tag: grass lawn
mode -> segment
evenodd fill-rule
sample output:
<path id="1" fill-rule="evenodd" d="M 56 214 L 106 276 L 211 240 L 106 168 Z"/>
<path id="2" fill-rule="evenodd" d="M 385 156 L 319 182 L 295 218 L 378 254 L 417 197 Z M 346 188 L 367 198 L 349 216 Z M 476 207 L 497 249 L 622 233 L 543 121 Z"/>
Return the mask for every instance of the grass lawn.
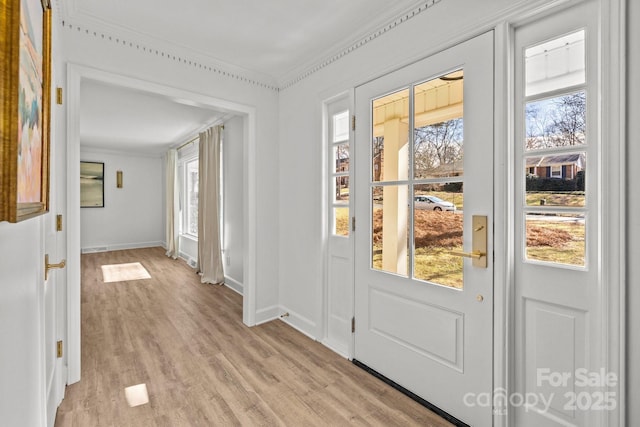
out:
<path id="1" fill-rule="evenodd" d="M 463 275 L 462 271 L 463 261 L 461 257 L 450 255 L 449 252 L 462 250 L 462 215 L 449 212 L 441 212 L 417 210 L 415 214 L 415 235 L 414 239 L 415 253 L 413 278 L 456 288 L 463 288 Z M 555 220 L 553 216 L 545 219 L 527 220 L 527 244 L 526 253 L 527 259 L 570 265 L 583 266 L 585 262 L 585 227 L 583 222 Z M 374 269 L 382 270 L 382 209 L 376 208 L 374 212 L 374 228 L 373 233 L 372 264 Z M 338 209 L 336 215 L 336 225 L 340 235 L 348 235 L 349 224 L 348 209 Z M 462 206 L 463 198 L 461 193 L 429 192 L 445 200 L 454 201 L 460 210 Z M 578 203 L 584 203 L 584 195 L 577 194 L 565 195 L 564 203 L 576 203 L 572 206 L 580 206 Z M 549 193 L 530 193 L 531 197 L 543 197 L 549 200 Z"/>
<path id="2" fill-rule="evenodd" d="M 585 192 L 526 192 L 526 204 L 529 206 L 537 206 L 541 205 L 550 206 L 581 207 L 585 206 Z M 542 204 L 540 202 L 544 200 Z"/>
<path id="3" fill-rule="evenodd" d="M 585 225 L 581 222 L 571 222 L 547 220 L 542 221 L 538 220 L 527 220 L 527 246 L 526 253 L 527 259 L 532 260 L 579 266 L 584 266 L 585 262 Z"/>

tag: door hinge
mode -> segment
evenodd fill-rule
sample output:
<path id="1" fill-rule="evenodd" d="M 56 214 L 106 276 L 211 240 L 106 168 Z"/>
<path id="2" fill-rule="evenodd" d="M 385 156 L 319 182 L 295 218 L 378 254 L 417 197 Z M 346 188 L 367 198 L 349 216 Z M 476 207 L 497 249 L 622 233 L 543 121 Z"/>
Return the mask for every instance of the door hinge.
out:
<path id="1" fill-rule="evenodd" d="M 351 329 L 352 333 L 355 333 L 355 317 L 352 317 L 351 322 Z"/>
<path id="2" fill-rule="evenodd" d="M 351 230 L 354 231 L 356 230 L 356 220 L 355 216 L 351 218 Z"/>
<path id="3" fill-rule="evenodd" d="M 61 340 L 59 341 L 57 341 L 57 358 L 62 358 L 63 356 L 63 341 Z"/>
<path id="4" fill-rule="evenodd" d="M 56 102 L 58 105 L 62 105 L 63 103 L 63 89 L 59 87 L 57 87 L 56 90 Z"/>
<path id="5" fill-rule="evenodd" d="M 356 117 L 354 114 L 352 117 L 352 130 L 355 131 L 356 129 Z"/>
<path id="6" fill-rule="evenodd" d="M 56 231 L 61 232 L 59 231 L 63 231 L 63 216 L 60 214 L 59 213 L 56 217 Z"/>

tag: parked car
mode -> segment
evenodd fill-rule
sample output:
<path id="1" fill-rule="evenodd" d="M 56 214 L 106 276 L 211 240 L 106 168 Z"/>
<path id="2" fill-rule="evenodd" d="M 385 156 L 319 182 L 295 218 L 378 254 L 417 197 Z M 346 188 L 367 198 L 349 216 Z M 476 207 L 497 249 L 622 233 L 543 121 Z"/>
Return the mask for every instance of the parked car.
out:
<path id="1" fill-rule="evenodd" d="M 414 205 L 416 209 L 424 209 L 440 211 L 456 211 L 456 207 L 453 203 L 443 200 L 438 197 L 430 195 L 419 195 L 414 197 Z"/>

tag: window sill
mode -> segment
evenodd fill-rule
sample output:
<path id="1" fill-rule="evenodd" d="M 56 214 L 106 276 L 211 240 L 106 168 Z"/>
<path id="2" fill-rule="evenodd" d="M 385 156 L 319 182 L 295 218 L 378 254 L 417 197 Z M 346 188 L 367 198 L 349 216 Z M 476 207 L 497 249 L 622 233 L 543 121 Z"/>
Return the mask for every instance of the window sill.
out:
<path id="1" fill-rule="evenodd" d="M 180 234 L 180 237 L 186 239 L 196 242 L 198 242 L 198 237 L 190 234 Z"/>

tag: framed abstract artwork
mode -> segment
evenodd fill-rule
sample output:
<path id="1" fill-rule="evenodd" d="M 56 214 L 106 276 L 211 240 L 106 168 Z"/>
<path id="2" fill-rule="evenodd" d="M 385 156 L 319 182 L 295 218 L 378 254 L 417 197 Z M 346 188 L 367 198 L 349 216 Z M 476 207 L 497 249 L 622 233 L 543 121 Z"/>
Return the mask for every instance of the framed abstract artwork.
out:
<path id="1" fill-rule="evenodd" d="M 0 0 L 0 63 L 2 67 L 0 73 L 0 107 L 2 114 L 0 118 L 0 221 L 17 222 L 46 213 L 49 208 L 49 157 L 51 78 L 51 0 Z"/>
<path id="2" fill-rule="evenodd" d="M 81 161 L 80 166 L 80 200 L 82 208 L 93 207 L 104 207 L 104 163 L 100 162 L 91 162 Z"/>

